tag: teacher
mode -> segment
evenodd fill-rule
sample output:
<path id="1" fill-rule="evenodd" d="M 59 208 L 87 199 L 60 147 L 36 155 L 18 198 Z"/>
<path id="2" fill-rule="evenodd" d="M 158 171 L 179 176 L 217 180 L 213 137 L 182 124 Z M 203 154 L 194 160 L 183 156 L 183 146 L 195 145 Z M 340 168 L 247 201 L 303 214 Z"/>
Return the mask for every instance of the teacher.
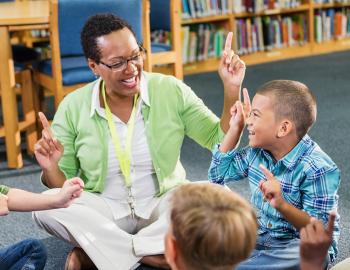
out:
<path id="1" fill-rule="evenodd" d="M 143 67 L 144 49 L 137 42 L 134 32 L 128 23 L 113 14 L 100 14 L 89 18 L 81 31 L 81 42 L 89 67 L 98 78 L 94 81 L 66 96 L 59 106 L 51 127 L 44 115 L 40 112 L 40 118 L 44 128 L 42 137 L 35 146 L 35 155 L 42 169 L 42 182 L 51 189 L 45 193 L 55 193 L 67 179 L 78 176 L 84 180 L 85 187 L 81 197 L 76 199 L 70 208 L 35 212 L 33 216 L 37 224 L 49 233 L 76 246 L 68 255 L 65 269 L 87 269 L 94 267 L 104 270 L 127 269 L 134 269 L 141 263 L 162 268 L 169 268 L 164 258 L 164 238 L 168 225 L 169 196 L 176 186 L 186 182 L 186 174 L 179 160 L 185 134 L 203 147 L 210 149 L 222 139 L 229 126 L 230 108 L 238 98 L 245 71 L 245 65 L 231 49 L 232 33 L 228 34 L 219 67 L 219 73 L 224 89 L 224 105 L 221 119 L 217 118 L 203 103 L 187 85 L 173 76 L 144 72 Z"/>

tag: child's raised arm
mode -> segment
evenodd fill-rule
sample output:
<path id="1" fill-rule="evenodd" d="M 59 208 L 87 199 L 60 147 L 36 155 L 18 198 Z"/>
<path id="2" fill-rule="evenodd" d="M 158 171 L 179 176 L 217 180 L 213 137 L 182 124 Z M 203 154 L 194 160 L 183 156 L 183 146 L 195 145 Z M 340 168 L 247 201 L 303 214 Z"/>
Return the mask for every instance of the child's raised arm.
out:
<path id="1" fill-rule="evenodd" d="M 20 212 L 45 210 L 57 208 L 61 208 L 68 207 L 72 202 L 75 198 L 79 197 L 82 191 L 83 191 L 84 183 L 80 178 L 76 177 L 66 181 L 60 191 L 56 194 L 51 195 L 45 194 L 38 194 L 26 191 L 19 189 L 11 188 L 7 195 L 8 198 L 7 203 L 9 211 L 22 211 Z"/>
<path id="2" fill-rule="evenodd" d="M 226 134 L 220 146 L 220 151 L 224 153 L 229 151 L 233 149 L 237 146 L 239 142 L 244 128 L 246 123 L 246 119 L 249 114 L 251 109 L 251 105 L 249 96 L 248 92 L 246 88 L 244 88 L 243 91 L 244 100 L 242 105 L 242 101 L 238 101 L 231 107 L 231 118 L 229 124 L 229 129 Z"/>

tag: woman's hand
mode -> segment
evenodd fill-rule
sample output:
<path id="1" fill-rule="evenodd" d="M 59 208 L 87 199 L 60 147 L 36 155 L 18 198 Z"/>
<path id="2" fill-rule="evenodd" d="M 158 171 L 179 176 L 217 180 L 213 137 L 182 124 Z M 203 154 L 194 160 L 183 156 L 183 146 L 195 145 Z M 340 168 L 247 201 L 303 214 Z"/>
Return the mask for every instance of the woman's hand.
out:
<path id="1" fill-rule="evenodd" d="M 39 164 L 43 170 L 49 170 L 53 168 L 58 166 L 58 162 L 60 159 L 64 151 L 64 149 L 62 145 L 54 136 L 49 123 L 47 119 L 43 113 L 39 111 L 39 117 L 43 127 L 42 136 L 40 140 L 35 144 L 35 156 Z"/>
<path id="2" fill-rule="evenodd" d="M 56 208 L 63 208 L 67 207 L 72 203 L 74 199 L 79 197 L 80 196 L 82 192 L 84 187 L 84 183 L 83 180 L 78 177 L 74 177 L 76 178 L 69 179 L 65 181 L 59 193 L 55 195 L 53 195 L 57 197 L 57 201 L 55 205 Z"/>
<path id="3" fill-rule="evenodd" d="M 224 84 L 224 88 L 229 90 L 233 88 L 232 92 L 233 91 L 239 90 L 242 84 L 244 78 L 245 72 L 246 67 L 244 62 L 240 59 L 238 55 L 236 55 L 232 49 L 232 45 L 233 33 L 229 32 L 226 38 L 225 47 L 221 59 L 218 70 L 219 75 Z"/>

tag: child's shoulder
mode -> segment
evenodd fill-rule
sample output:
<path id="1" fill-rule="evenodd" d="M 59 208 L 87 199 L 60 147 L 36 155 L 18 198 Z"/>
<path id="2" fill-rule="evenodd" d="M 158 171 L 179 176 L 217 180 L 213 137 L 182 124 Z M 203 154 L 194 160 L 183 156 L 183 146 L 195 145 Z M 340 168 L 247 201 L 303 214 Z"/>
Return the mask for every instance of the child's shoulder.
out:
<path id="1" fill-rule="evenodd" d="M 305 152 L 304 152 L 300 158 L 300 165 L 304 167 L 304 169 L 308 174 L 313 173 L 315 173 L 321 171 L 338 170 L 338 167 L 328 154 L 324 151 L 321 148 L 317 143 L 310 138 L 309 139 L 309 146 Z"/>

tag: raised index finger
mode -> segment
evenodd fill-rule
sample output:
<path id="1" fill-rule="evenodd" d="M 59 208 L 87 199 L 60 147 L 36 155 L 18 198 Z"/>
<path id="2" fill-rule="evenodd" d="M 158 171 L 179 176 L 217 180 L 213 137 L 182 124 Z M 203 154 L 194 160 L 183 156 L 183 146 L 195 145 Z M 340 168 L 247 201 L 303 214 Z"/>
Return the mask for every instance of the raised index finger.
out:
<path id="1" fill-rule="evenodd" d="M 42 124 L 42 125 L 44 129 L 50 128 L 50 125 L 45 115 L 41 112 L 39 112 L 38 115 Z"/>
<path id="2" fill-rule="evenodd" d="M 336 217 L 336 213 L 335 211 L 331 211 L 329 214 L 329 219 L 327 229 L 328 234 L 331 235 L 333 234 L 334 225 Z"/>
<path id="3" fill-rule="evenodd" d="M 39 112 L 38 115 L 42 124 L 43 127 L 47 132 L 53 141 L 54 137 L 54 136 L 50 126 L 50 124 L 45 115 L 41 112 Z"/>
<path id="4" fill-rule="evenodd" d="M 246 107 L 250 112 L 251 104 L 251 103 L 249 95 L 247 88 L 244 88 L 243 91 L 243 100 L 244 104 Z"/>
<path id="5" fill-rule="evenodd" d="M 260 164 L 259 166 L 261 170 L 264 174 L 267 180 L 269 180 L 269 179 L 274 177 L 273 175 L 264 165 Z"/>
<path id="6" fill-rule="evenodd" d="M 232 46 L 232 42 L 233 32 L 229 32 L 226 38 L 225 45 L 225 49 L 224 49 L 227 53 L 228 56 L 231 51 Z"/>

